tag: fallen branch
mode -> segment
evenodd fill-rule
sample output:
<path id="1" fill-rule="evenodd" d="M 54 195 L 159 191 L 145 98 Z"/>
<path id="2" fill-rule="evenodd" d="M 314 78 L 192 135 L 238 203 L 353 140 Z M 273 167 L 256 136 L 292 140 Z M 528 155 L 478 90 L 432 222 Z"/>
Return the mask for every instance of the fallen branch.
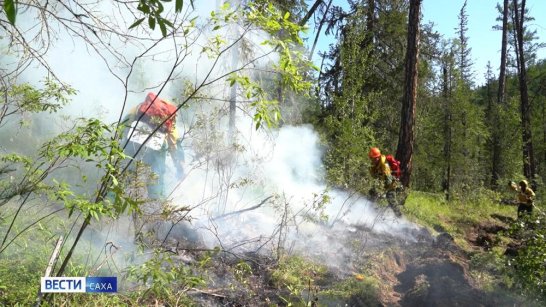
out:
<path id="1" fill-rule="evenodd" d="M 250 211 L 258 208 L 265 204 L 267 201 L 273 197 L 273 195 L 268 197 L 263 200 L 258 205 L 248 208 L 232 212 L 228 213 L 212 218 L 212 220 L 217 220 L 225 218 L 232 215 L 236 215 L 240 214 L 244 212 Z"/>
<path id="2" fill-rule="evenodd" d="M 222 289 L 218 289 L 209 291 L 200 290 L 195 288 L 192 288 L 186 293 L 190 294 L 193 292 L 201 294 L 204 294 L 220 298 L 227 298 L 227 296 L 219 294 L 212 292 L 213 291 L 222 291 Z"/>
<path id="3" fill-rule="evenodd" d="M 48 263 L 48 265 L 45 272 L 44 277 L 49 277 L 53 268 L 54 265 L 58 258 L 61 248 L 63 241 L 63 236 L 60 236 L 56 244 L 56 246 L 52 254 Z M 35 306 L 40 306 L 43 294 L 41 291 L 41 286 L 40 288 Z"/>

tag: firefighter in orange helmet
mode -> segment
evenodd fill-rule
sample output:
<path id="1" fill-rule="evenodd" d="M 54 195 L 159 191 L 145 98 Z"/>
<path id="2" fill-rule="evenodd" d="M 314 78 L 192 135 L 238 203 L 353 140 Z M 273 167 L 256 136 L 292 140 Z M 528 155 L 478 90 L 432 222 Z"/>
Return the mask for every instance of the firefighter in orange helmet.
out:
<path id="1" fill-rule="evenodd" d="M 379 179 L 384 183 L 385 189 L 389 190 L 394 189 L 394 183 L 395 179 L 392 175 L 390 167 L 385 156 L 381 154 L 380 150 L 376 147 L 372 147 L 369 152 L 368 155 L 371 160 L 371 165 L 369 169 L 370 173 L 374 178 Z"/>
<path id="2" fill-rule="evenodd" d="M 371 175 L 374 178 L 381 180 L 383 183 L 384 188 L 386 192 L 386 197 L 390 208 L 392 209 L 396 216 L 401 217 L 401 212 L 399 206 L 396 200 L 396 191 L 398 186 L 396 178 L 392 175 L 392 171 L 390 166 L 385 155 L 381 154 L 381 151 L 376 147 L 372 147 L 369 152 L 368 156 L 371 160 L 371 165 L 369 169 Z M 376 194 L 375 191 L 370 194 Z"/>

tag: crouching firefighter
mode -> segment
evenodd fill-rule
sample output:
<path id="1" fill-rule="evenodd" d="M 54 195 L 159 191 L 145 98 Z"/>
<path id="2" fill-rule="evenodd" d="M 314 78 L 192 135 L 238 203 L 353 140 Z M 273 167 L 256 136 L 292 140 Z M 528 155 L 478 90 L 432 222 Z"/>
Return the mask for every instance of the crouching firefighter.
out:
<path id="1" fill-rule="evenodd" d="M 399 180 L 401 174 L 400 163 L 391 155 L 383 156 L 377 147 L 372 147 L 369 152 L 368 155 L 371 160 L 371 165 L 369 170 L 372 177 L 380 180 L 383 184 L 383 188 L 386 193 L 385 195 L 389 206 L 397 217 L 401 216 L 400 208 L 403 204 L 403 199 L 402 195 L 397 195 L 402 193 L 403 188 Z M 378 193 L 372 190 L 371 194 L 376 194 Z M 402 200 L 402 201 L 398 201 L 397 199 Z M 376 195 L 372 195 L 373 198 Z"/>
<path id="2" fill-rule="evenodd" d="M 159 199 L 165 197 L 165 184 L 167 152 L 170 154 L 176 169 L 177 180 L 181 180 L 184 175 L 184 152 L 182 146 L 182 140 L 179 136 L 176 126 L 176 116 L 177 106 L 168 101 L 160 98 L 155 94 L 150 92 L 142 103 L 131 109 L 125 119 L 126 131 L 123 144 L 127 143 L 124 150 L 127 155 L 146 164 L 157 177 L 155 182 L 147 177 L 147 188 L 148 198 L 155 199 Z"/>

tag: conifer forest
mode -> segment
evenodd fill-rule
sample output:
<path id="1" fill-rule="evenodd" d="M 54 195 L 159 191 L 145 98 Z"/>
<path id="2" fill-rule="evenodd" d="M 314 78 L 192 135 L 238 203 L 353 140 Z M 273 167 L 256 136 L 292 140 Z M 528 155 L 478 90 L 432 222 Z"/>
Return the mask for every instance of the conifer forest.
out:
<path id="1" fill-rule="evenodd" d="M 546 36 L 542 21 L 545 17 L 539 0 L 445 1 L 442 13 L 430 7 L 441 0 L 145 0 L 129 1 L 65 0 L 2 0 L 0 9 L 0 306 L 544 306 L 546 302 Z M 436 21 L 440 13 L 458 22 L 448 34 Z M 478 15 L 476 5 L 485 5 Z"/>

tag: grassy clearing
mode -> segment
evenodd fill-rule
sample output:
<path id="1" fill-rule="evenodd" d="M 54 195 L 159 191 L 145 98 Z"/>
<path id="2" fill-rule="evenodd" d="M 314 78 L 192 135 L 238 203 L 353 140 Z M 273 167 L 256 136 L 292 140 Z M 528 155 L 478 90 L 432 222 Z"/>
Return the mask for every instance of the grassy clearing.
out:
<path id="1" fill-rule="evenodd" d="M 473 195 L 469 194 L 464 197 L 449 202 L 445 201 L 443 195 L 418 192 L 412 192 L 407 200 L 404 212 L 408 218 L 433 230 L 447 232 L 453 236 L 457 245 L 463 249 L 469 257 L 468 266 L 475 283 L 481 290 L 511 298 L 515 301 L 523 301 L 527 304 L 544 303 L 542 277 L 539 282 L 532 280 L 533 276 L 544 276 L 544 272 L 539 269 L 544 267 L 544 249 L 543 240 L 537 244 L 537 238 L 541 236 L 542 224 L 541 219 L 544 206 L 540 199 L 535 202 L 536 207 L 533 218 L 528 221 L 517 220 L 517 207 L 513 205 L 507 205 L 501 204 L 500 199 L 513 199 L 513 193 L 504 195 L 483 190 Z M 480 230 L 492 240 L 492 247 L 488 250 L 478 247 L 468 240 L 470 232 L 477 236 L 477 225 L 500 225 L 507 229 L 496 233 L 486 233 L 484 227 Z M 524 237 L 529 242 L 534 242 L 531 246 L 518 251 L 516 257 L 506 255 L 507 247 L 520 244 Z M 519 225 L 525 230 L 516 234 L 513 228 Z M 531 225 L 530 221 L 535 221 L 536 225 L 528 226 L 523 225 Z M 523 271 L 528 268 L 528 272 Z"/>
<path id="2" fill-rule="evenodd" d="M 327 270 L 325 266 L 318 264 L 299 256 L 286 256 L 281 259 L 278 264 L 270 273 L 271 284 L 285 294 L 279 295 L 279 298 L 287 304 L 300 303 L 306 305 L 305 301 L 310 299 L 310 297 L 313 293 L 317 293 L 317 288 L 316 284 L 325 278 Z M 308 298 L 304 298 L 304 294 L 305 292 L 309 293 Z"/>
<path id="3" fill-rule="evenodd" d="M 121 258 L 128 256 L 105 254 L 103 244 L 100 248 L 85 240 L 78 247 L 63 276 L 79 277 L 92 276 L 118 276 L 118 294 L 84 293 L 54 294 L 42 301 L 42 306 L 118 306 L 123 305 L 132 306 L 153 305 L 159 302 L 173 306 L 189 306 L 193 304 L 183 290 L 187 283 L 198 284 L 201 280 L 194 279 L 187 267 L 174 265 L 164 258 L 154 257 L 142 263 Z M 65 214 L 61 213 L 45 220 L 19 235 L 0 255 L 0 306 L 31 306 L 35 304 L 40 287 L 40 277 L 44 276 L 50 256 L 60 235 L 65 238 L 65 247 L 59 259 L 63 259 L 72 240 L 72 236 L 68 236 L 74 219 L 67 219 Z M 36 217 L 44 215 L 44 205 L 28 204 L 21 212 L 13 227 L 7 242 L 33 222 Z M 0 222 L 0 235 L 4 236 L 11 222 L 15 209 L 10 205 L 4 205 Z M 133 275 L 128 278 L 124 260 L 134 263 L 131 267 Z M 89 229 L 90 237 L 96 235 L 95 231 Z M 151 256 L 138 256 L 143 259 Z M 171 264 L 166 270 L 165 264 Z"/>
<path id="4" fill-rule="evenodd" d="M 379 304 L 378 295 L 379 283 L 374 277 L 357 274 L 341 280 L 331 274 L 324 265 L 318 264 L 299 256 L 290 256 L 282 259 L 279 263 L 271 272 L 271 283 L 287 295 L 280 295 L 280 299 L 289 306 L 308 306 L 313 303 L 323 306 L 342 306 L 348 304 L 352 306 L 375 306 Z"/>
<path id="5" fill-rule="evenodd" d="M 500 204 L 498 195 L 489 193 L 475 192 L 485 196 L 468 197 L 464 200 L 460 199 L 447 202 L 443 195 L 413 191 L 407 198 L 404 210 L 406 217 L 435 231 L 444 231 L 449 233 L 455 238 L 456 242 L 464 248 L 467 244 L 464 236 L 470 228 L 484 222 L 496 220 L 492 215 L 498 215 L 510 218 L 516 218 L 516 207 L 514 206 Z"/>

